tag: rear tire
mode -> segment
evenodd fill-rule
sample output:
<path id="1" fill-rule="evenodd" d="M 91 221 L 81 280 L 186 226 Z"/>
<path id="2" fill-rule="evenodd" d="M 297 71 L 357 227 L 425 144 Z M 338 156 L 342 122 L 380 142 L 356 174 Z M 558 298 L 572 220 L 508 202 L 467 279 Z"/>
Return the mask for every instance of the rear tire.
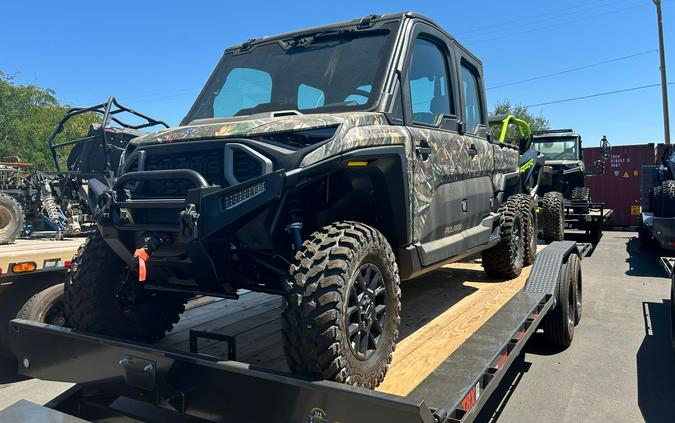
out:
<path id="1" fill-rule="evenodd" d="M 374 389 L 383 380 L 392 358 L 399 332 L 400 318 L 400 279 L 393 250 L 382 234 L 374 228 L 358 222 L 340 222 L 326 226 L 312 234 L 295 256 L 295 261 L 290 270 L 292 279 L 287 282 L 285 308 L 282 315 L 282 329 L 284 350 L 290 370 L 295 373 Z"/>
<path id="2" fill-rule="evenodd" d="M 12 197 L 6 194 L 0 193 L 0 245 L 11 244 L 20 236 L 24 226 L 24 214 L 22 206 Z"/>
<path id="3" fill-rule="evenodd" d="M 523 265 L 528 266 L 534 263 L 537 251 L 537 240 L 538 230 L 536 209 L 534 200 L 530 195 L 524 194 L 517 194 L 515 197 L 517 198 L 521 215 L 524 225 L 524 244 Z"/>
<path id="4" fill-rule="evenodd" d="M 566 348 L 571 344 L 574 334 L 574 330 L 576 317 L 576 311 L 575 287 L 572 282 L 571 271 L 571 255 L 567 262 L 562 268 L 557 297 L 557 301 L 554 309 L 550 310 L 543 320 L 542 325 L 546 338 L 554 345 L 562 348 Z"/>
<path id="5" fill-rule="evenodd" d="M 167 331 L 171 330 L 184 310 L 185 296 L 173 293 L 150 291 L 140 288 L 136 290 L 137 300 L 131 300 L 122 289 L 128 267 L 106 243 L 98 231 L 86 240 L 73 260 L 70 274 L 66 282 L 64 293 L 66 319 L 74 329 L 115 337 L 146 342 L 153 342 L 163 337 Z"/>
<path id="6" fill-rule="evenodd" d="M 558 192 L 549 192 L 544 194 L 543 199 L 544 238 L 546 243 L 550 243 L 554 241 L 564 241 L 564 206 L 562 193 Z"/>
<path id="7" fill-rule="evenodd" d="M 660 217 L 675 217 L 675 180 L 668 180 L 663 182 L 661 186 L 660 195 L 660 208 L 661 210 Z"/>
<path id="8" fill-rule="evenodd" d="M 582 302 L 583 296 L 582 283 L 581 260 L 577 254 L 572 254 L 569 259 L 571 284 L 574 286 L 574 299 L 575 303 L 574 324 L 575 326 L 579 324 L 582 314 Z"/>
<path id="9" fill-rule="evenodd" d="M 482 252 L 482 264 L 485 271 L 490 277 L 511 279 L 520 275 L 523 267 L 523 260 L 525 245 L 524 226 L 518 196 L 511 196 L 500 208 L 501 217 L 500 220 L 500 240 L 498 244 Z"/>
<path id="10" fill-rule="evenodd" d="M 591 200 L 590 188 L 586 187 L 577 187 L 572 190 L 571 194 L 571 198 L 572 202 L 580 202 L 589 203 Z M 590 211 L 588 207 L 581 208 L 576 208 L 577 213 L 586 214 Z"/>
<path id="11" fill-rule="evenodd" d="M 66 326 L 65 310 L 64 305 L 64 284 L 62 283 L 48 288 L 32 296 L 24 305 L 17 315 L 17 318 L 58 326 Z"/>

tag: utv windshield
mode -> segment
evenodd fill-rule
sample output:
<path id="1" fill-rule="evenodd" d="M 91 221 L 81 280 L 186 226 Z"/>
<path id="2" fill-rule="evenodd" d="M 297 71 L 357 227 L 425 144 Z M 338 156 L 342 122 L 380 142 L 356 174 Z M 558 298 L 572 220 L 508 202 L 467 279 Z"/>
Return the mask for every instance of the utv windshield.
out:
<path id="1" fill-rule="evenodd" d="M 562 137 L 553 137 L 549 138 L 544 138 L 534 139 L 534 147 L 540 152 L 545 155 L 545 160 L 578 160 L 577 149 L 577 142 L 576 138 Z"/>
<path id="2" fill-rule="evenodd" d="M 367 109 L 376 101 L 394 36 L 394 24 L 388 23 L 376 28 L 331 30 L 252 46 L 246 51 L 227 51 L 184 121 L 188 123 L 196 119 L 241 116 L 264 112 L 294 110 L 304 113 L 319 113 L 335 111 L 347 111 Z"/>

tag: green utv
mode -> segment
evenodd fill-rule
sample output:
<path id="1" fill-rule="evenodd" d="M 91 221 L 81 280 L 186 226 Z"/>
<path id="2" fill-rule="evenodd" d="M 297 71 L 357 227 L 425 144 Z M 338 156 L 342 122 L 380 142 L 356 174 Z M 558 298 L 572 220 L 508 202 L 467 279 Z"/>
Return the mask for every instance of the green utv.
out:
<path id="1" fill-rule="evenodd" d="M 180 126 L 136 138 L 125 148 L 114 187 L 104 190 L 90 187 L 97 199 L 98 232 L 79 249 L 65 293 L 67 317 L 76 329 L 149 342 L 157 340 L 173 327 L 189 298 L 199 294 L 235 299 L 240 289 L 279 294 L 285 298 L 282 318 L 284 349 L 291 372 L 373 388 L 383 380 L 398 338 L 401 302 L 400 281 L 413 278 L 447 263 L 481 252 L 485 270 L 493 277 L 512 278 L 520 274 L 534 229 L 526 208 L 535 208 L 530 195 L 520 194 L 517 146 L 490 141 L 481 62 L 431 20 L 414 13 L 379 15 L 250 41 L 228 48 Z"/>

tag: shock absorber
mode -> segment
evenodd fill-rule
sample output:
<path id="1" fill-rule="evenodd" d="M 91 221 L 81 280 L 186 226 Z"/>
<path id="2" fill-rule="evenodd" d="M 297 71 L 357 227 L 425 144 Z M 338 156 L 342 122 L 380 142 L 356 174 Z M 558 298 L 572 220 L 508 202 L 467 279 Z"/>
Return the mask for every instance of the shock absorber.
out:
<path id="1" fill-rule="evenodd" d="M 65 221 L 65 217 L 58 204 L 53 194 L 49 181 L 45 180 L 42 184 L 41 191 L 41 204 L 47 218 L 55 225 L 57 230 L 62 231 L 63 229 L 63 222 Z"/>
<path id="2" fill-rule="evenodd" d="M 297 251 L 302 247 L 302 232 L 303 222 L 301 214 L 300 202 L 296 200 L 290 200 L 288 203 L 288 210 L 287 219 L 288 223 L 286 229 L 292 236 L 294 250 Z"/>

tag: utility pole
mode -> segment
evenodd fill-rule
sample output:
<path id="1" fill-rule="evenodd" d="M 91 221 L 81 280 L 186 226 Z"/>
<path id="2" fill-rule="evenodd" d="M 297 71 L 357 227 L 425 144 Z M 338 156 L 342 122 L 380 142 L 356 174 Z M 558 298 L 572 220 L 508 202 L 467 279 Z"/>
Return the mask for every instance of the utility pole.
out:
<path id="1" fill-rule="evenodd" d="M 670 134 L 669 111 L 668 103 L 667 82 L 665 56 L 664 41 L 663 32 L 661 0 L 652 0 L 656 6 L 657 10 L 658 33 L 659 39 L 660 67 L 662 91 L 663 113 L 665 145 L 670 145 Z"/>

